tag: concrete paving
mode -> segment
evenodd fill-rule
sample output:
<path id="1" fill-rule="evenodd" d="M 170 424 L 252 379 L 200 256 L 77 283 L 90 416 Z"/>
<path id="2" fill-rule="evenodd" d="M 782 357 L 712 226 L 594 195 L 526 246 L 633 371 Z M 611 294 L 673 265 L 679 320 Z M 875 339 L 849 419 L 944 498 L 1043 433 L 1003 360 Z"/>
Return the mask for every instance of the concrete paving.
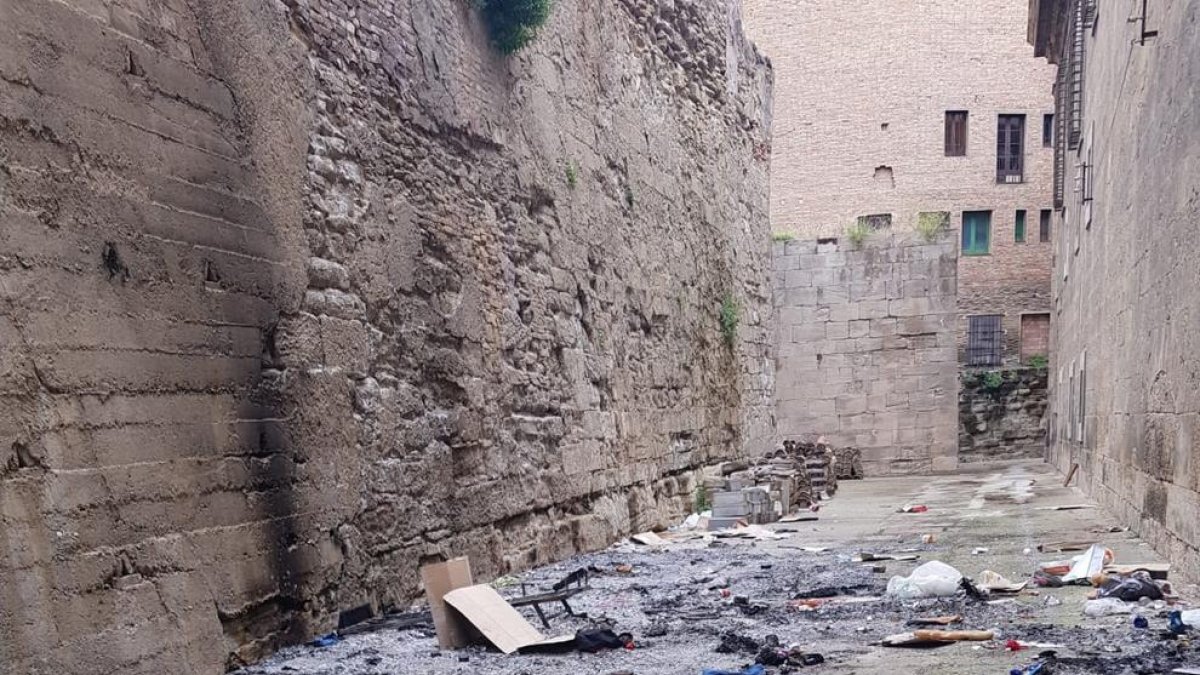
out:
<path id="1" fill-rule="evenodd" d="M 1058 668 L 1057 673 L 1167 672 L 1180 663 L 1200 664 L 1200 656 L 1186 648 L 1163 669 L 1157 655 L 1181 648 L 1157 637 L 1166 624 L 1161 612 L 1146 610 L 1152 629 L 1134 630 L 1128 615 L 1085 619 L 1080 610 L 1090 587 L 1075 586 L 1031 591 L 993 605 L 963 599 L 906 601 L 878 597 L 855 605 L 826 605 L 811 613 L 788 610 L 787 603 L 799 590 L 842 584 L 867 597 L 879 596 L 892 574 L 906 575 L 922 561 L 941 560 L 973 578 L 988 568 L 1018 582 L 1028 579 L 1040 561 L 1069 558 L 1075 553 L 1037 553 L 1039 542 L 1090 541 L 1109 547 L 1121 563 L 1161 562 L 1135 535 L 1112 529 L 1109 517 L 1074 489 L 1062 487 L 1062 477 L 1044 463 L 1029 461 L 966 467 L 954 475 L 885 478 L 841 482 L 836 496 L 821 508 L 818 522 L 772 524 L 771 529 L 790 531 L 786 540 L 684 541 L 656 551 L 626 543 L 522 575 L 533 586 L 545 585 L 584 565 L 609 571 L 622 562 L 634 565 L 633 575 L 601 574 L 574 602 L 590 619 L 555 618 L 552 633 L 568 633 L 601 616 L 615 620 L 618 630 L 632 630 L 641 645 L 638 649 L 589 655 L 501 655 L 478 648 L 457 654 L 438 653 L 432 632 L 381 632 L 353 637 L 331 649 L 293 648 L 246 673 L 370 674 L 397 673 L 490 673 L 511 675 L 572 672 L 697 675 L 704 667 L 736 668 L 754 660 L 754 653 L 722 654 L 715 651 L 721 633 L 732 630 L 760 641 L 767 633 L 826 656 L 826 664 L 800 669 L 806 672 L 846 673 L 1001 674 L 1029 663 L 1037 649 L 1013 653 L 1002 649 L 1003 638 L 1061 644 L 1063 653 L 1082 660 Z M 956 644 L 931 651 L 878 647 L 881 637 L 906 630 L 904 621 L 917 615 L 959 613 L 966 617 L 962 628 L 994 630 L 1002 642 Z M 885 574 L 872 573 L 850 559 L 855 551 L 894 552 L 917 548 L 919 562 L 888 562 Z M 721 584 L 763 606 L 761 613 L 743 612 L 713 589 Z M 903 504 L 924 504 L 926 513 L 897 513 Z M 1195 588 L 1172 581 L 1185 598 L 1196 598 Z M 1089 504 L 1088 509 L 1054 510 L 1054 506 Z M 933 535 L 935 542 L 922 544 L 922 535 Z"/>

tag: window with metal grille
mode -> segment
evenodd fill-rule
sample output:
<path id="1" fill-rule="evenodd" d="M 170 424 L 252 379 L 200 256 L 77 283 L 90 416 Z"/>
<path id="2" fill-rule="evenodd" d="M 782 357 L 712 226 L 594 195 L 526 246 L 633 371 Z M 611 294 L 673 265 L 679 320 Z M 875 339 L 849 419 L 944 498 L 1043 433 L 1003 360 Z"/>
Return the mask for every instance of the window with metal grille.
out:
<path id="1" fill-rule="evenodd" d="M 968 317 L 968 341 L 966 353 L 967 365 L 972 366 L 998 366 L 1002 363 L 1003 340 L 1002 315 L 978 315 Z"/>
<path id="2" fill-rule="evenodd" d="M 1025 119 L 1025 115 L 999 115 L 998 120 L 997 145 L 997 183 L 1021 183 L 1023 179 L 1023 140 Z"/>
<path id="3" fill-rule="evenodd" d="M 1046 114 L 1043 114 L 1042 127 L 1042 146 L 1048 148 L 1053 146 L 1054 138 L 1054 114 L 1050 113 Z"/>
<path id="4" fill-rule="evenodd" d="M 857 217 L 857 224 L 871 230 L 876 231 L 890 228 L 892 223 L 892 214 L 888 213 L 882 214 L 873 214 Z"/>
<path id="5" fill-rule="evenodd" d="M 965 156 L 967 147 L 968 111 L 945 111 L 945 156 Z"/>
<path id="6" fill-rule="evenodd" d="M 963 215 L 962 234 L 962 251 L 964 255 L 988 255 L 990 248 L 990 237 L 991 211 L 964 211 Z"/>
<path id="7" fill-rule="evenodd" d="M 1015 211 L 1014 232 L 1014 241 L 1018 243 L 1023 243 L 1026 238 L 1026 210 L 1021 209 Z"/>
<path id="8" fill-rule="evenodd" d="M 1039 236 L 1039 241 L 1043 243 L 1049 242 L 1051 238 L 1051 225 L 1052 211 L 1049 209 L 1044 209 L 1040 211 Z"/>

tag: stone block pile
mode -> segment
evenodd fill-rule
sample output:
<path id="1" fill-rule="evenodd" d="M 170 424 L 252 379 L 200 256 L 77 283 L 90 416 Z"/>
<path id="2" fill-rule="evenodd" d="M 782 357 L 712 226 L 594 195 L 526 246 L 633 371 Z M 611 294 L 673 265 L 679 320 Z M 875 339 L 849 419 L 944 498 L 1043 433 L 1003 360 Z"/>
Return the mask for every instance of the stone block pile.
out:
<path id="1" fill-rule="evenodd" d="M 822 438 L 815 441 L 788 440 L 771 453 L 756 459 L 729 461 L 718 466 L 717 474 L 706 478 L 704 488 L 713 507 L 708 529 L 721 529 L 743 524 L 762 524 L 775 521 L 787 514 L 833 496 L 836 492 L 838 478 L 860 479 L 863 474 L 860 451 L 852 447 L 834 451 Z"/>

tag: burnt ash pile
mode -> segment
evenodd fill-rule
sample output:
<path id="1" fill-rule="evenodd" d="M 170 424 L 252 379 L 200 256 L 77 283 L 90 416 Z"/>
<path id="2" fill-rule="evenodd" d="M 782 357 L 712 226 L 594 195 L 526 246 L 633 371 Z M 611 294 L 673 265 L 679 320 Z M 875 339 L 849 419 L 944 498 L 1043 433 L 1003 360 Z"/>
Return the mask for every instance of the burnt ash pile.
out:
<path id="1" fill-rule="evenodd" d="M 884 637 L 911 629 L 911 622 L 923 617 L 961 615 L 958 626 L 994 630 L 997 639 L 980 645 L 982 649 L 1003 651 L 1009 638 L 1028 645 L 1030 660 L 1039 652 L 1058 649 L 1054 673 L 1134 673 L 1167 672 L 1194 653 L 1184 642 L 1161 640 L 1158 630 L 1131 630 L 1125 617 L 1102 617 L 1085 627 L 1044 624 L 1045 595 L 978 601 L 960 593 L 958 597 L 902 600 L 885 596 L 887 575 L 854 561 L 856 550 L 805 551 L 789 542 L 713 541 L 707 538 L 673 543 L 654 548 L 627 543 L 532 571 L 502 584 L 501 593 L 510 598 L 545 591 L 578 570 L 587 570 L 588 589 L 570 599 L 573 616 L 560 608 L 547 614 L 550 625 L 546 635 L 568 635 L 590 627 L 633 633 L 635 649 L 585 653 L 504 655 L 482 647 L 453 651 L 439 651 L 434 632 L 427 625 L 405 630 L 390 629 L 354 635 L 328 648 L 299 647 L 286 650 L 267 662 L 241 671 L 242 675 L 301 673 L 316 675 L 382 675 L 396 673 L 465 673 L 545 675 L 576 671 L 594 673 L 699 673 L 706 668 L 738 670 L 768 658 L 767 674 L 837 668 L 875 647 Z M 524 610 L 530 622 L 539 620 L 531 611 Z M 970 649 L 961 644 L 947 649 Z M 920 555 L 933 553 L 922 546 Z"/>

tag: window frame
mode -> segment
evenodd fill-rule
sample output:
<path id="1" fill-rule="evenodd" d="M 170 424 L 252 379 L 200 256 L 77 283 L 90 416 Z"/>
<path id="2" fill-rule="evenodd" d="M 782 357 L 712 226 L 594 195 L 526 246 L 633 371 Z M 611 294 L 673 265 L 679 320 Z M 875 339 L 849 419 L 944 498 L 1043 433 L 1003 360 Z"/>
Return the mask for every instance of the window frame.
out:
<path id="1" fill-rule="evenodd" d="M 961 252 L 963 256 L 970 257 L 991 255 L 992 227 L 992 210 L 979 210 L 977 211 L 963 211 L 961 215 Z M 979 236 L 972 222 L 971 234 L 968 238 L 968 214 L 986 214 L 984 244 L 983 249 L 977 248 Z"/>
<path id="2" fill-rule="evenodd" d="M 996 160 L 996 183 L 1001 184 L 1020 184 L 1024 182 L 1024 166 L 1026 123 L 1026 115 L 1022 113 L 1002 113 L 997 115 Z M 1016 154 L 1012 153 L 1014 144 L 1013 137 L 1015 133 Z"/>
<path id="3" fill-rule="evenodd" d="M 968 315 L 966 357 L 966 366 L 996 367 L 1003 364 L 1005 340 L 1004 331 L 1004 314 L 981 314 L 979 315 Z M 981 343 L 986 343 L 983 347 L 975 346 Z M 985 340 L 984 333 L 991 333 Z"/>
<path id="4" fill-rule="evenodd" d="M 969 110 L 945 110 L 944 115 L 944 156 L 951 157 L 963 157 L 967 156 L 969 132 Z M 961 129 L 960 138 L 956 138 L 954 131 L 957 127 Z M 962 124 L 952 123 L 952 120 L 960 120 Z"/>
<path id="5" fill-rule="evenodd" d="M 1016 209 L 1014 216 L 1014 243 L 1026 243 L 1027 217 L 1027 209 Z"/>
<path id="6" fill-rule="evenodd" d="M 1051 242 L 1053 209 L 1041 209 L 1039 215 L 1039 243 L 1047 243 Z"/>
<path id="7" fill-rule="evenodd" d="M 1044 113 L 1042 124 L 1042 148 L 1053 148 L 1055 134 L 1054 113 Z"/>

